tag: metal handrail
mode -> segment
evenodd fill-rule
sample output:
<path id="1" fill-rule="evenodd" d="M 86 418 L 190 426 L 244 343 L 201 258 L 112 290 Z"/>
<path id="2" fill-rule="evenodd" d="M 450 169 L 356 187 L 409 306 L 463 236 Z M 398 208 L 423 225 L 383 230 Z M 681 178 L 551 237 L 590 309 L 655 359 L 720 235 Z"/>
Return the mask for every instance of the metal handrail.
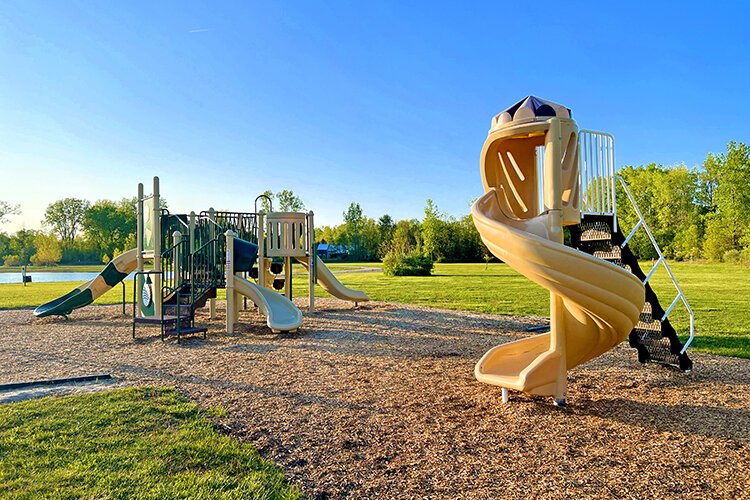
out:
<path id="1" fill-rule="evenodd" d="M 690 320 L 690 335 L 679 354 L 684 354 L 693 340 L 695 335 L 694 314 L 683 291 L 679 285 L 660 248 L 653 234 L 637 204 L 624 178 L 616 175 L 616 179 L 620 181 L 625 193 L 637 215 L 639 220 L 620 246 L 624 248 L 637 231 L 638 229 L 643 228 L 646 232 L 653 247 L 659 258 L 647 275 L 643 283 L 646 284 L 656 271 L 659 265 L 663 265 L 671 279 L 673 284 L 677 291 L 677 295 L 668 308 L 661 319 L 662 322 L 667 318 L 678 302 L 681 300 L 689 314 Z"/>
<path id="2" fill-rule="evenodd" d="M 218 242 L 225 237 L 221 232 L 220 235 L 204 244 L 193 252 L 190 257 L 191 296 L 191 301 L 194 303 L 200 295 L 210 288 L 224 286 L 224 273 L 221 267 L 223 261 L 219 256 L 223 253 Z M 206 268 L 206 272 L 210 273 L 207 280 L 199 280 L 196 269 L 197 265 L 202 263 Z M 218 272 L 215 276 L 221 276 L 221 279 L 216 279 L 212 269 L 209 269 L 209 262 L 214 262 L 219 263 L 219 266 L 214 266 Z M 206 250 L 213 253 L 213 259 L 203 259 L 206 262 L 201 261 Z"/>
<path id="3" fill-rule="evenodd" d="M 614 216 L 613 226 L 614 232 L 618 229 L 615 175 L 615 160 L 614 135 L 604 132 L 584 129 L 579 131 L 579 172 L 581 187 L 581 208 L 584 213 Z"/>

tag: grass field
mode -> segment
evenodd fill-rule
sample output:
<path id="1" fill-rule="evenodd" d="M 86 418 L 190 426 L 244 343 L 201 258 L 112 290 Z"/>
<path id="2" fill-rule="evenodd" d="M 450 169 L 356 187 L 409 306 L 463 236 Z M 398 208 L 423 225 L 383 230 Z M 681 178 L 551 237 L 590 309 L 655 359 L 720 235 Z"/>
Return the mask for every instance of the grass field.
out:
<path id="1" fill-rule="evenodd" d="M 387 277 L 378 272 L 344 273 L 339 274 L 341 281 L 349 286 L 364 290 L 375 300 L 387 301 L 498 314 L 548 316 L 548 293 L 504 264 L 491 264 L 485 269 L 485 264 L 438 264 L 432 277 Z M 750 327 L 747 320 L 750 316 L 750 269 L 731 264 L 673 263 L 672 268 L 684 290 L 695 313 L 697 336 L 693 346 L 697 350 L 712 353 L 750 358 Z M 25 288 L 21 285 L 0 285 L 0 308 L 32 307 L 55 298 L 75 287 L 75 283 L 37 283 Z M 651 281 L 666 309 L 676 294 L 664 271 L 660 268 Z M 672 314 L 673 323 L 683 337 L 688 334 L 688 320 L 681 304 Z M 306 296 L 306 275 L 300 274 L 294 278 L 294 296 Z M 97 303 L 116 303 L 120 301 L 122 290 L 118 287 L 103 296 Z M 359 267 L 352 264 L 335 264 L 330 266 L 334 272 Z M 127 285 L 128 302 L 132 300 L 132 282 Z M 325 292 L 318 287 L 316 294 L 325 297 Z M 379 265 L 367 263 L 360 266 L 375 267 Z M 643 269 L 649 269 L 650 265 L 644 262 Z"/>
<path id="2" fill-rule="evenodd" d="M 45 398 L 0 406 L 0 498 L 300 498 L 298 490 L 286 484 L 283 475 L 272 463 L 260 457 L 255 449 L 219 433 L 198 408 L 171 389 L 131 388 L 92 394 Z"/>

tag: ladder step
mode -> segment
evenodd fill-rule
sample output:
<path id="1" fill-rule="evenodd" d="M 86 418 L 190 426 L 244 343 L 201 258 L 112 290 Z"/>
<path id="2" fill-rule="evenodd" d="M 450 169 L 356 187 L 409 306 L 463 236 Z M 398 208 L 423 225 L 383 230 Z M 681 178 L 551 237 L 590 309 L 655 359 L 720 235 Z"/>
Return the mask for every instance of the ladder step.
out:
<path id="1" fill-rule="evenodd" d="M 640 331 L 659 332 L 661 335 L 662 329 L 661 322 L 657 320 L 653 320 L 649 322 L 640 321 L 636 324 L 635 329 Z"/>
<path id="2" fill-rule="evenodd" d="M 179 335 L 186 335 L 200 333 L 206 333 L 208 329 L 205 327 L 185 327 L 180 330 Z M 165 330 L 165 334 L 174 335 L 178 334 L 176 329 Z"/>
<path id="3" fill-rule="evenodd" d="M 596 251 L 593 253 L 594 257 L 606 260 L 621 260 L 622 256 L 620 248 L 615 246 L 610 249 L 612 250 L 604 251 Z"/>

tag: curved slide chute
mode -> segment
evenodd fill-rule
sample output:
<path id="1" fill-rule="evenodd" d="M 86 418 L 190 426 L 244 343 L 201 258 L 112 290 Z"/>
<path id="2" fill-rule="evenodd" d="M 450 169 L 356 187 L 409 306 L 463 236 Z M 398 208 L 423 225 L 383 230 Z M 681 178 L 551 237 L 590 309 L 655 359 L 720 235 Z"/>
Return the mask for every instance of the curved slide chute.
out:
<path id="1" fill-rule="evenodd" d="M 233 276 L 233 285 L 236 292 L 249 298 L 257 305 L 260 311 L 266 318 L 268 327 L 275 331 L 293 331 L 298 329 L 302 323 L 303 319 L 301 311 L 288 299 L 274 290 L 259 286 L 239 276 Z"/>
<path id="2" fill-rule="evenodd" d="M 625 339 L 636 323 L 645 298 L 643 285 L 637 277 L 620 267 L 546 238 L 546 214 L 524 220 L 507 217 L 498 198 L 503 195 L 491 187 L 472 207 L 472 214 L 477 228 L 484 242 L 493 254 L 529 279 L 554 293 L 562 302 L 562 317 L 556 318 L 564 330 L 564 345 L 553 350 L 551 333 L 538 335 L 494 347 L 485 354 L 476 365 L 475 377 L 482 382 L 541 395 L 554 395 L 560 371 L 570 369 L 606 352 Z"/>
<path id="3" fill-rule="evenodd" d="M 317 280 L 318 284 L 330 294 L 340 299 L 355 302 L 365 302 L 371 300 L 365 292 L 349 288 L 342 284 L 328 268 L 320 258 L 316 256 Z M 309 257 L 295 257 L 310 273 L 309 264 Z"/>
<path id="4" fill-rule="evenodd" d="M 132 249 L 118 256 L 108 263 L 102 272 L 92 280 L 81 285 L 65 295 L 54 300 L 39 306 L 34 311 L 35 316 L 41 317 L 56 315 L 66 316 L 74 310 L 88 305 L 126 278 L 137 266 L 137 249 Z"/>

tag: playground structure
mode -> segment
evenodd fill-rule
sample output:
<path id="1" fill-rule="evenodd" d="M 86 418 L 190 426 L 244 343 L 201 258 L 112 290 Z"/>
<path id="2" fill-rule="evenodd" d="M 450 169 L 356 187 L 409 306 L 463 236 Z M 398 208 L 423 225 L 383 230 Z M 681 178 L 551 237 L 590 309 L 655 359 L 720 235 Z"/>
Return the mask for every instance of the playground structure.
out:
<path id="1" fill-rule="evenodd" d="M 508 402 L 508 389 L 553 397 L 556 404 L 565 405 L 568 370 L 610 350 L 627 337 L 632 347 L 637 348 L 640 362 L 652 361 L 679 366 L 685 372 L 693 367 L 685 351 L 695 335 L 692 311 L 624 181 L 614 175 L 614 141 L 611 135 L 599 132 L 579 131 L 569 109 L 556 103 L 529 96 L 493 118 L 480 158 L 484 195 L 473 204 L 472 216 L 482 239 L 492 253 L 528 278 L 550 291 L 550 332 L 494 347 L 481 358 L 474 369 L 478 381 L 502 387 L 503 402 Z M 627 244 L 637 230 L 642 228 L 647 232 L 660 257 L 648 274 L 644 274 Z M 620 231 L 617 218 L 616 183 L 619 179 L 640 220 L 626 238 Z M 648 282 L 660 264 L 666 268 L 678 294 L 665 311 Z M 681 300 L 690 315 L 690 338 L 683 346 L 667 317 Z M 565 225 L 570 229 L 571 247 L 563 244 Z"/>
<path id="2" fill-rule="evenodd" d="M 219 212 L 212 209 L 196 214 L 172 214 L 160 207 L 159 178 L 154 176 L 152 193 L 145 196 L 143 183 L 138 185 L 136 248 L 128 251 L 113 259 L 97 277 L 61 297 L 35 309 L 36 316 L 65 315 L 90 303 L 134 272 L 133 337 L 139 324 L 161 326 L 161 336 L 176 334 L 179 341 L 185 334 L 206 333 L 207 328 L 195 326 L 195 312 L 208 304 L 211 318 L 216 318 L 216 298 L 218 289 L 225 288 L 227 293 L 226 332 L 233 333 L 241 309 L 248 305 L 243 297 L 249 298 L 266 318 L 267 325 L 274 332 L 296 331 L 303 322 L 302 313 L 292 301 L 292 259 L 301 263 L 308 275 L 309 313 L 315 312 L 315 282 L 336 297 L 356 304 L 370 300 L 366 293 L 348 288 L 340 283 L 315 253 L 313 212 L 274 212 L 271 205 L 271 212 Z M 146 268 L 146 262 L 152 262 L 151 270 Z"/>

